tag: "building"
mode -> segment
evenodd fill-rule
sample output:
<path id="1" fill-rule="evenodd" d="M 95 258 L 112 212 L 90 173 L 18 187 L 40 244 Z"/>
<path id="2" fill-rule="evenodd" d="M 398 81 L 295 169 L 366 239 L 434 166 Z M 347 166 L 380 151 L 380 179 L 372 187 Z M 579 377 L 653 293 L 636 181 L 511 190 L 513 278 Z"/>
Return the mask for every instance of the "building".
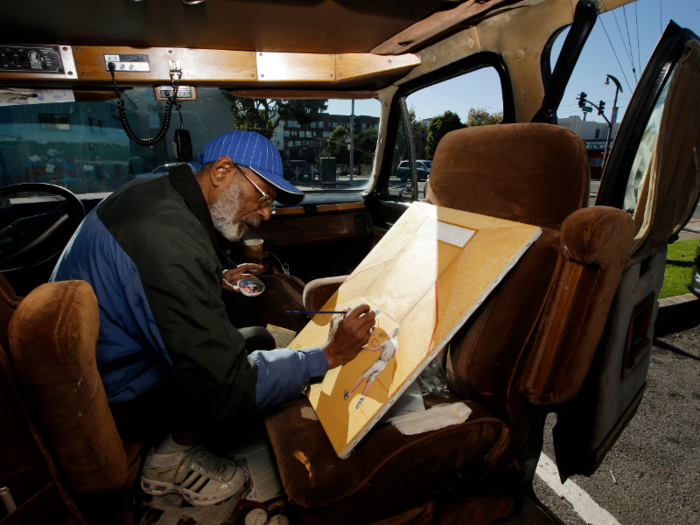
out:
<path id="1" fill-rule="evenodd" d="M 583 140 L 588 154 L 591 172 L 591 178 L 595 180 L 600 180 L 602 173 L 603 159 L 608 130 L 608 126 L 606 122 L 584 121 L 578 116 L 568 116 L 570 117 L 558 119 L 558 125 L 569 129 L 578 135 Z M 613 126 L 610 148 L 620 124 L 616 122 Z"/>
<path id="2" fill-rule="evenodd" d="M 274 145 L 281 153 L 284 149 L 284 127 L 285 121 L 279 121 L 273 132 L 273 134 L 270 140 Z"/>
<path id="3" fill-rule="evenodd" d="M 568 116 L 570 117 L 558 119 L 558 125 L 569 129 L 581 137 L 582 140 L 606 139 L 608 131 L 608 126 L 606 122 L 584 121 L 578 116 Z M 612 139 L 615 135 L 620 124 L 616 122 L 613 126 Z"/>
<path id="4" fill-rule="evenodd" d="M 319 120 L 303 126 L 298 121 L 292 120 L 280 121 L 275 131 L 280 128 L 282 132 L 283 145 L 282 149 L 276 144 L 283 156 L 287 160 L 308 160 L 312 162 L 323 156 L 323 152 L 332 133 L 340 126 L 350 131 L 351 123 L 351 115 L 324 114 L 319 115 Z M 380 119 L 376 117 L 361 115 L 354 115 L 356 133 L 360 133 L 370 127 L 378 128 Z"/>

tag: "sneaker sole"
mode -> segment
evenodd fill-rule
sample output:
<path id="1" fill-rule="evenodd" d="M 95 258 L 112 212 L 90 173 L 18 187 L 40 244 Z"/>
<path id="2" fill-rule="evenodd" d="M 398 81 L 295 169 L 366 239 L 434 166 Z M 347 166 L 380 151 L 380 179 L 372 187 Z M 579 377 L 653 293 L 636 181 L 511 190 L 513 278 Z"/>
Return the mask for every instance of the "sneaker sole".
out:
<path id="1" fill-rule="evenodd" d="M 201 494 L 174 484 L 150 480 L 142 476 L 141 481 L 142 490 L 147 494 L 155 496 L 161 496 L 173 493 L 178 493 L 182 496 L 184 500 L 194 506 L 211 506 L 227 499 L 241 495 L 248 487 L 247 481 L 239 490 L 229 493 L 225 493 L 206 495 Z"/>
<path id="2" fill-rule="evenodd" d="M 158 481 L 150 480 L 142 476 L 141 479 L 141 487 L 144 492 L 150 495 L 158 496 L 173 493 L 180 493 L 180 486 L 174 484 Z"/>
<path id="3" fill-rule="evenodd" d="M 248 483 L 244 483 L 242 487 L 236 491 L 233 491 L 229 493 L 223 493 L 206 495 L 192 491 L 181 486 L 179 491 L 181 494 L 184 500 L 194 506 L 209 506 L 214 505 L 230 498 L 239 496 L 248 488 Z"/>

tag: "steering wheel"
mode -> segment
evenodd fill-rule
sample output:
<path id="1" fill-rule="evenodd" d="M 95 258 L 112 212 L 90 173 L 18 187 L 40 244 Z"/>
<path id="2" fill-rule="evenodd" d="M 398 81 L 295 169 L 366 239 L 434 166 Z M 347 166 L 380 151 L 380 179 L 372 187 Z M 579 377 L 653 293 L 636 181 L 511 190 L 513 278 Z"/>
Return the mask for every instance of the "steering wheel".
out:
<path id="1" fill-rule="evenodd" d="M 69 190 L 57 185 L 45 183 L 23 183 L 0 188 L 0 199 L 5 199 L 9 196 L 29 192 L 40 192 L 60 196 L 64 199 L 51 211 L 17 219 L 0 231 L 0 272 L 29 269 L 47 262 L 60 254 L 75 230 L 85 216 L 85 209 L 79 198 Z"/>

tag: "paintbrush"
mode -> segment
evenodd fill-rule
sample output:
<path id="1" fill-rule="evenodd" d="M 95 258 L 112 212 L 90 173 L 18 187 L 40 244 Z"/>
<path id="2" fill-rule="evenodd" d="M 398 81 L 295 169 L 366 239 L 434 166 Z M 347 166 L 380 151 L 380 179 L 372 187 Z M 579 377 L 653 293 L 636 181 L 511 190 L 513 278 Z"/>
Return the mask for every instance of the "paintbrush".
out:
<path id="1" fill-rule="evenodd" d="M 284 311 L 281 313 L 290 314 L 345 314 L 348 312 L 346 311 L 299 311 L 287 310 L 289 311 Z"/>

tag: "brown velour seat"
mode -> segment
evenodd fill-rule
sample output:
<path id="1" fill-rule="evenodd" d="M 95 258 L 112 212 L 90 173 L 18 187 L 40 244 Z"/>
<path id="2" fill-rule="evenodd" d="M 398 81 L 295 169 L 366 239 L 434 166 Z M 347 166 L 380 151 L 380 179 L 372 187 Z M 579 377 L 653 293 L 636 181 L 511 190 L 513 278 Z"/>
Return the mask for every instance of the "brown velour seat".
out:
<path id="1" fill-rule="evenodd" d="M 4 348 L 0 348 L 0 406 L 2 413 L 3 447 L 7 452 L 0 463 L 0 485 L 9 486 L 18 509 L 8 517 L 13 523 L 23 520 L 33 523 L 68 523 L 123 524 L 133 522 L 133 511 L 127 493 L 137 475 L 143 444 L 122 443 L 109 409 L 103 385 L 96 367 L 95 348 L 99 331 L 99 315 L 97 301 L 90 285 L 81 280 L 43 284 L 20 301 L 10 319 L 4 313 L 12 313 L 10 308 L 3 309 L 0 321 L 9 322 Z M 7 306 L 11 288 L 0 275 L 4 302 Z"/>
<path id="2" fill-rule="evenodd" d="M 306 399 L 301 398 L 266 418 L 266 425 L 276 456 L 284 489 L 307 523 L 429 523 L 434 492 L 440 480 L 453 473 L 485 468 L 515 468 L 515 461 L 528 435 L 537 405 L 553 405 L 571 399 L 579 389 L 592 360 L 629 251 L 633 233 L 631 217 L 617 209 L 602 207 L 587 208 L 590 182 L 587 155 L 582 141 L 571 131 L 547 124 L 516 124 L 470 128 L 449 133 L 442 140 L 435 155 L 426 199 L 433 204 L 540 226 L 543 234 L 451 342 L 447 363 L 450 391 L 474 411 L 464 424 L 406 437 L 390 424 L 373 430 L 348 459 L 339 461 Z M 484 500 L 487 504 L 460 516 L 467 523 L 489 523 L 512 512 L 511 496 Z M 307 298 L 319 301 L 322 293 L 311 284 Z M 324 289 L 332 293 L 332 283 L 325 283 Z"/>

